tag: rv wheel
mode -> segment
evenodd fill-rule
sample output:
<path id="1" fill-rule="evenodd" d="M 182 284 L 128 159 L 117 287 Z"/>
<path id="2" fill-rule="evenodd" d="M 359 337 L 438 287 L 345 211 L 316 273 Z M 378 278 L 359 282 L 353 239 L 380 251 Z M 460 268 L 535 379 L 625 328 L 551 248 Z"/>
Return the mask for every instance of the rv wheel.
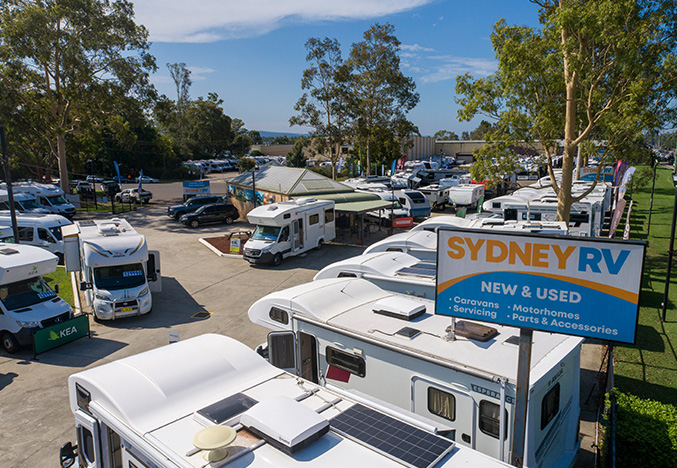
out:
<path id="1" fill-rule="evenodd" d="M 1 337 L 2 345 L 5 351 L 9 354 L 15 354 L 21 348 L 15 336 L 12 333 L 4 332 Z"/>
<path id="2" fill-rule="evenodd" d="M 282 260 L 282 255 L 279 253 L 277 253 L 273 258 L 273 262 L 272 262 L 274 266 L 278 266 L 281 264 Z"/>
<path id="3" fill-rule="evenodd" d="M 318 242 L 316 249 L 319 250 L 321 250 L 323 246 L 323 241 L 321 238 Z"/>
<path id="4" fill-rule="evenodd" d="M 191 221 L 190 225 L 192 228 L 196 228 L 199 227 L 199 222 L 198 220 L 195 220 Z"/>

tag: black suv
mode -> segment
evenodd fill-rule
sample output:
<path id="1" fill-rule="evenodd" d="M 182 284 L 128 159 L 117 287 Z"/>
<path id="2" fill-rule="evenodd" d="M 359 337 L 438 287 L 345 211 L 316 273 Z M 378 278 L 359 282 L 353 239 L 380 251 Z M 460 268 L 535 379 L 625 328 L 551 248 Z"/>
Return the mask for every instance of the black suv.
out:
<path id="1" fill-rule="evenodd" d="M 232 224 L 233 221 L 239 218 L 239 213 L 235 207 L 229 203 L 215 203 L 213 204 L 204 205 L 194 212 L 182 215 L 180 221 L 184 224 L 193 228 L 196 228 L 202 224 L 213 223 L 221 223 Z"/>
<path id="2" fill-rule="evenodd" d="M 220 203 L 224 203 L 225 201 L 224 197 L 218 196 L 197 196 L 190 198 L 180 205 L 176 205 L 168 207 L 167 212 L 168 216 L 177 220 L 181 218 L 182 215 L 196 211 L 199 208 L 207 204 Z"/>

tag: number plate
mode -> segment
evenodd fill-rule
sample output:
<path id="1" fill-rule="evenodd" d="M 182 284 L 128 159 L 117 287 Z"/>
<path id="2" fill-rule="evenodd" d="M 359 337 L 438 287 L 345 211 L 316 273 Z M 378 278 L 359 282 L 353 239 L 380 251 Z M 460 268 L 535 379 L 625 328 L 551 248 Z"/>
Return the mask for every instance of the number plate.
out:
<path id="1" fill-rule="evenodd" d="M 120 312 L 130 312 L 134 309 L 131 307 L 125 307 L 120 309 Z"/>

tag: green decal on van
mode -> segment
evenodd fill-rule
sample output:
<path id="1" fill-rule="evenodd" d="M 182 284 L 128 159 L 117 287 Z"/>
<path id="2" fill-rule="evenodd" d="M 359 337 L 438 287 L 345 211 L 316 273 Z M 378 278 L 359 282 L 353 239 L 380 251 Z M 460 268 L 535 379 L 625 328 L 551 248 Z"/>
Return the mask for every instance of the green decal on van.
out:
<path id="1" fill-rule="evenodd" d="M 89 334 L 89 319 L 87 315 L 81 315 L 72 319 L 37 331 L 34 335 L 35 354 L 38 354 L 70 342 Z"/>

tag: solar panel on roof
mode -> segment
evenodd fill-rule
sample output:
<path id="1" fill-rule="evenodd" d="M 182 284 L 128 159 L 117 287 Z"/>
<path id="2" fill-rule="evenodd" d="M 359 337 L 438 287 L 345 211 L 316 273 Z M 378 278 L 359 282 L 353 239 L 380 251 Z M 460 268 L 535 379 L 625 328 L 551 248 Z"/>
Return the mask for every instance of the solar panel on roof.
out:
<path id="1" fill-rule="evenodd" d="M 369 446 L 374 449 L 402 463 L 406 466 L 417 468 L 431 468 L 451 451 L 455 445 L 453 441 L 425 431 L 407 423 L 359 404 L 355 404 L 330 420 L 331 429 L 347 437 Z"/>
<path id="2" fill-rule="evenodd" d="M 406 267 L 397 271 L 397 274 L 410 275 L 430 277 L 436 277 L 436 271 L 430 269 L 415 267 Z"/>

